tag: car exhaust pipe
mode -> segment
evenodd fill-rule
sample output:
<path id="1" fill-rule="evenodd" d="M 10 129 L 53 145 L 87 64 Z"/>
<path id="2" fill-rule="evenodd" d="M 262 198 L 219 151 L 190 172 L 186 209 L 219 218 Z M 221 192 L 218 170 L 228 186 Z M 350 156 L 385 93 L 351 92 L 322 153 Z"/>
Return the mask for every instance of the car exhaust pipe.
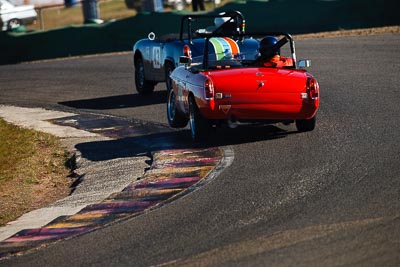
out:
<path id="1" fill-rule="evenodd" d="M 228 119 L 227 124 L 228 122 L 228 127 L 232 129 L 236 128 L 238 126 L 238 122 L 236 117 L 232 116 Z"/>

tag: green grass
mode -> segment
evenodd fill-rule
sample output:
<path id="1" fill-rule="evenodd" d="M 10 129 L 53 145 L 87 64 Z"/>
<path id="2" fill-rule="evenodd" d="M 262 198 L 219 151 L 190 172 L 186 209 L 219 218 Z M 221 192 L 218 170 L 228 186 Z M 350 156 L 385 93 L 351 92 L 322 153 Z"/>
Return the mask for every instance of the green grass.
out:
<path id="1" fill-rule="evenodd" d="M 23 213 L 50 203 L 56 199 L 62 198 L 69 194 L 69 187 L 71 180 L 67 177 L 71 171 L 65 166 L 70 154 L 61 146 L 58 139 L 51 135 L 31 130 L 18 127 L 5 122 L 4 120 L 0 119 L 0 225 L 4 225 L 5 223 L 22 215 Z"/>
<path id="2" fill-rule="evenodd" d="M 35 147 L 34 143 L 31 139 L 36 139 L 36 134 L 32 131 L 19 129 L 18 127 L 7 124 L 4 120 L 0 120 L 0 140 L 2 140 L 0 143 L 0 185 L 4 182 L 14 178 L 19 172 L 19 165 L 22 163 L 35 152 Z"/>
<path id="3" fill-rule="evenodd" d="M 71 8 L 60 7 L 48 8 L 42 10 L 42 17 L 44 29 L 45 30 L 62 27 L 69 25 L 81 25 L 83 22 L 83 16 L 81 4 L 76 6 Z M 114 0 L 100 1 L 98 0 L 100 19 L 107 21 L 110 20 L 117 20 L 129 17 L 135 16 L 138 12 L 134 9 L 128 9 L 126 5 L 124 0 Z M 38 20 L 36 24 L 26 26 L 27 30 L 40 30 L 40 21 Z M 205 5 L 206 11 L 214 10 L 214 4 L 211 2 L 206 2 Z M 187 11 L 191 11 L 193 6 L 188 5 L 185 9 Z M 168 12 L 172 10 L 172 9 L 168 7 L 164 7 L 164 12 Z M 220 6 L 224 3 L 232 1 L 233 0 L 222 0 Z"/>
<path id="4" fill-rule="evenodd" d="M 44 31 L 45 30 L 62 27 L 69 25 L 81 25 L 83 22 L 83 16 L 81 4 L 71 8 L 60 7 L 48 8 L 42 10 L 42 18 L 44 27 Z M 99 2 L 100 18 L 104 20 L 120 19 L 136 15 L 136 11 L 132 9 L 128 9 L 125 4 L 124 0 L 109 0 L 111 1 Z M 27 29 L 32 30 L 40 30 L 40 21 L 38 20 L 36 24 L 31 25 L 27 26 Z"/>

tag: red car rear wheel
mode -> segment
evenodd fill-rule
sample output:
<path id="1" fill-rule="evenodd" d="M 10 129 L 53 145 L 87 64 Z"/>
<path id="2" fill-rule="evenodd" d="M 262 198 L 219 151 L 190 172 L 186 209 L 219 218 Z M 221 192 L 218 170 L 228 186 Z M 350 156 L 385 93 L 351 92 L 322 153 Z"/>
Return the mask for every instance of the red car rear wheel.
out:
<path id="1" fill-rule="evenodd" d="M 296 127 L 299 132 L 306 132 L 314 130 L 314 129 L 316 125 L 316 116 L 313 117 L 313 118 L 306 120 L 296 120 Z"/>
<path id="2" fill-rule="evenodd" d="M 181 128 L 186 126 L 188 122 L 189 119 L 185 117 L 177 110 L 176 105 L 175 94 L 173 90 L 172 90 L 168 92 L 167 112 L 168 122 L 171 127 L 177 128 Z"/>
<path id="3" fill-rule="evenodd" d="M 193 96 L 189 96 L 189 109 L 190 117 L 189 121 L 191 133 L 191 136 L 194 141 L 202 141 L 206 139 L 210 129 L 211 128 L 207 120 L 201 114 L 196 104 L 195 100 Z"/>

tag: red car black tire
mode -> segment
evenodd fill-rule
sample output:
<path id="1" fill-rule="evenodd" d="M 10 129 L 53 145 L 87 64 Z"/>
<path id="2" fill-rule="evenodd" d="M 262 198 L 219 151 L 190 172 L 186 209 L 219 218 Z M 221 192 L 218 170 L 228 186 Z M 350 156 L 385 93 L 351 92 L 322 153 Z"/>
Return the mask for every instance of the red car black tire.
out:
<path id="1" fill-rule="evenodd" d="M 195 100 L 193 96 L 189 96 L 189 115 L 190 113 L 189 123 L 191 132 L 191 136 L 194 142 L 195 141 L 203 141 L 207 139 L 207 135 L 209 134 L 210 127 L 207 120 L 201 114 L 196 104 Z"/>
<path id="2" fill-rule="evenodd" d="M 167 111 L 168 122 L 171 127 L 176 128 L 181 128 L 185 127 L 188 123 L 189 119 L 183 116 L 177 109 L 175 105 L 175 94 L 173 90 L 172 90 L 168 92 Z"/>
<path id="3" fill-rule="evenodd" d="M 306 120 L 296 120 L 295 125 L 296 123 L 296 127 L 299 132 L 306 132 L 314 130 L 314 129 L 316 125 L 316 116 L 313 117 L 313 118 Z"/>

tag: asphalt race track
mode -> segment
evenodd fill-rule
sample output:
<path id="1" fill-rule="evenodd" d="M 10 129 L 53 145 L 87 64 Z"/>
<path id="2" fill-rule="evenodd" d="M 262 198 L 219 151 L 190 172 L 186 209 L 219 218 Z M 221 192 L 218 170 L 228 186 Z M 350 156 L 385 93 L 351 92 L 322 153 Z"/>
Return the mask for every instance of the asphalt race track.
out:
<path id="1" fill-rule="evenodd" d="M 24 255 L 1 261 L 0 266 L 203 266 L 400 266 L 400 260 L 400 88 L 398 84 L 400 69 L 400 35 L 383 35 L 302 40 L 296 43 L 298 58 L 312 59 L 312 67 L 308 70 L 318 78 L 321 90 L 321 103 L 316 130 L 308 133 L 297 133 L 294 126 L 249 126 L 228 130 L 221 130 L 215 141 L 207 146 L 223 145 L 231 147 L 234 152 L 234 162 L 211 182 L 202 188 L 159 209 L 97 231 L 56 243 Z M 0 104 L 33 107 L 40 107 L 77 113 L 88 111 L 163 124 L 167 123 L 164 85 L 159 85 L 152 97 L 141 97 L 135 93 L 131 53 L 0 66 Z"/>

